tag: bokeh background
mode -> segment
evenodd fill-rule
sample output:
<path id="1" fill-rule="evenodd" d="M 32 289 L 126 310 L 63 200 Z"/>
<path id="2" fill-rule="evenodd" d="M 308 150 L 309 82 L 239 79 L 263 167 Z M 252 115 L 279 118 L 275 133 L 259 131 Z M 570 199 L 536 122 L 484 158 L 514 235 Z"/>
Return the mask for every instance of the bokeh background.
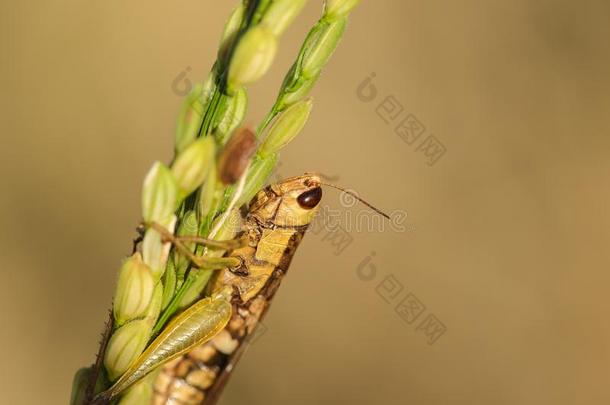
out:
<path id="1" fill-rule="evenodd" d="M 609 150 L 610 110 L 610 3 L 604 0 L 416 1 L 365 0 L 354 13 L 346 36 L 314 92 L 315 109 L 304 133 L 283 152 L 279 175 L 288 176 L 314 170 L 328 174 L 384 209 L 407 211 L 406 231 L 352 232 L 353 241 L 341 253 L 323 232 L 307 236 L 265 322 L 267 328 L 237 369 L 221 404 L 459 404 L 606 404 L 610 402 L 610 325 L 608 321 L 610 272 Z M 3 404 L 67 404 L 73 372 L 93 359 L 121 260 L 128 252 L 139 217 L 139 197 L 142 178 L 155 159 L 170 160 L 175 119 L 185 86 L 205 76 L 214 58 L 219 35 L 233 3 L 207 0 L 85 2 L 72 0 L 0 1 L 0 249 L 2 261 L 0 351 L 0 384 Z M 305 35 L 320 13 L 322 1 L 312 1 L 282 40 L 277 63 L 263 81 L 252 87 L 248 122 L 256 124 L 266 112 Z M 408 146 L 394 131 L 397 124 L 410 113 L 427 129 L 417 143 Z M 409 324 L 394 311 L 409 292 L 426 308 L 419 318 Z M 387 124 L 375 110 L 389 95 L 405 109 L 400 118 Z M 433 166 L 417 144 L 432 134 L 447 150 Z M 433 314 L 447 329 L 432 345 L 419 324 Z M 356 89 L 373 72 L 377 98 L 364 103 Z M 371 281 L 363 281 L 357 267 L 368 257 L 375 272 Z M 338 192 L 327 190 L 324 204 L 342 210 Z M 380 295 L 378 285 L 394 285 L 397 296 Z"/>

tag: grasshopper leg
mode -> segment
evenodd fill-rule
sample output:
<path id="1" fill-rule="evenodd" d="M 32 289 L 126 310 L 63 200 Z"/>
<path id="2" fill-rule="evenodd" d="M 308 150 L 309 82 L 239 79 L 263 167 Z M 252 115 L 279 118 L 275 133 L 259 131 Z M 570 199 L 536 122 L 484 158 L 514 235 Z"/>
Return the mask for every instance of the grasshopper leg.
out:
<path id="1" fill-rule="evenodd" d="M 209 270 L 217 270 L 229 267 L 238 267 L 241 263 L 241 259 L 234 257 L 222 257 L 218 258 L 208 257 L 196 256 L 183 242 L 193 242 L 202 244 L 215 245 L 222 248 L 234 248 L 237 243 L 238 246 L 244 243 L 240 240 L 224 241 L 215 241 L 203 238 L 195 237 L 178 237 L 174 235 L 159 223 L 153 222 L 150 227 L 161 234 L 163 241 L 172 243 L 180 253 L 186 257 L 200 269 Z"/>
<path id="2" fill-rule="evenodd" d="M 237 248 L 245 246 L 247 242 L 247 238 L 240 238 L 222 241 L 220 241 L 194 236 L 176 236 L 174 239 L 183 243 L 188 243 L 190 242 L 206 246 L 220 249 L 225 250 L 233 250 Z"/>
<path id="3" fill-rule="evenodd" d="M 191 259 L 196 266 L 201 269 L 206 270 L 218 270 L 226 268 L 235 268 L 239 267 L 242 263 L 241 259 L 237 257 L 221 257 L 219 258 L 205 257 L 193 255 Z"/>

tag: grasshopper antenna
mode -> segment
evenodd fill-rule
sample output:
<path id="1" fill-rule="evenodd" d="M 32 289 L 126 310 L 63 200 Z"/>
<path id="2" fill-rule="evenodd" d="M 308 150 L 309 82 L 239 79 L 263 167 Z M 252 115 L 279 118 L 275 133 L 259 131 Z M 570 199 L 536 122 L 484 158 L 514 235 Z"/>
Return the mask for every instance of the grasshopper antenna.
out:
<path id="1" fill-rule="evenodd" d="M 316 173 L 319 177 L 325 181 L 332 182 L 338 181 L 339 179 L 339 175 L 329 175 L 322 173 Z"/>
<path id="2" fill-rule="evenodd" d="M 320 182 L 321 185 L 324 185 L 341 191 L 349 195 L 357 200 L 377 213 L 382 216 L 389 220 L 390 220 L 390 216 L 374 206 L 363 199 L 353 192 L 343 188 L 339 186 L 324 182 Z"/>

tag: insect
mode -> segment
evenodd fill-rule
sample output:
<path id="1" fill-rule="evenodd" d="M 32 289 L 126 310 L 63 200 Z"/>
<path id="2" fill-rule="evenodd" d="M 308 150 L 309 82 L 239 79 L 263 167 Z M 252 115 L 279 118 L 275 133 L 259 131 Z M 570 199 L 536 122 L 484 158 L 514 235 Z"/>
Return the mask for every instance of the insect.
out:
<path id="1" fill-rule="evenodd" d="M 161 365 L 160 371 L 154 382 L 153 405 L 210 405 L 215 404 L 235 365 L 239 360 L 256 328 L 267 311 L 272 299 L 289 267 L 291 260 L 309 225 L 317 213 L 322 196 L 322 182 L 317 175 L 306 174 L 302 176 L 290 178 L 261 190 L 252 200 L 245 218 L 243 229 L 246 244 L 233 250 L 228 256 L 235 259 L 238 264 L 217 271 L 207 287 L 207 296 L 173 319 L 120 379 L 109 389 L 97 397 L 94 403 L 105 403 L 118 395 L 132 384 Z"/>
<path id="2" fill-rule="evenodd" d="M 167 404 L 176 402 L 182 404 L 214 404 L 227 381 L 232 369 L 247 346 L 246 342 L 250 338 L 266 312 L 275 293 L 288 269 L 295 252 L 309 225 L 315 216 L 322 197 L 321 181 L 317 176 L 307 175 L 286 180 L 261 191 L 252 201 L 245 222 L 244 231 L 247 235 L 248 245 L 233 251 L 230 256 L 241 258 L 241 266 L 219 270 L 210 284 L 211 293 L 230 286 L 234 292 L 231 301 L 233 307 L 232 316 L 226 327 L 211 340 L 185 355 L 164 366 L 155 381 L 153 404 Z"/>

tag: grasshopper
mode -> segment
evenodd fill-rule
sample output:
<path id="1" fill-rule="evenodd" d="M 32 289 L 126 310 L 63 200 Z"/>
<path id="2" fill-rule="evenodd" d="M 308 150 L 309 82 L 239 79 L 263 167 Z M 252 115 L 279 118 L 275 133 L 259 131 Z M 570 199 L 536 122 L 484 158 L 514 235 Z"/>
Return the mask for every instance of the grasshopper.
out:
<path id="1" fill-rule="evenodd" d="M 243 226 L 243 233 L 246 243 L 230 252 L 227 257 L 236 259 L 237 265 L 223 268 L 217 271 L 208 285 L 205 298 L 199 301 L 173 319 L 126 372 L 114 385 L 94 399 L 93 403 L 107 403 L 144 376 L 161 367 L 154 383 L 153 405 L 210 405 L 215 404 L 234 367 L 247 347 L 250 339 L 269 307 L 272 299 L 289 267 L 296 250 L 318 210 L 322 195 L 321 184 L 336 187 L 322 182 L 319 176 L 310 174 L 287 179 L 261 190 L 250 202 Z"/>

